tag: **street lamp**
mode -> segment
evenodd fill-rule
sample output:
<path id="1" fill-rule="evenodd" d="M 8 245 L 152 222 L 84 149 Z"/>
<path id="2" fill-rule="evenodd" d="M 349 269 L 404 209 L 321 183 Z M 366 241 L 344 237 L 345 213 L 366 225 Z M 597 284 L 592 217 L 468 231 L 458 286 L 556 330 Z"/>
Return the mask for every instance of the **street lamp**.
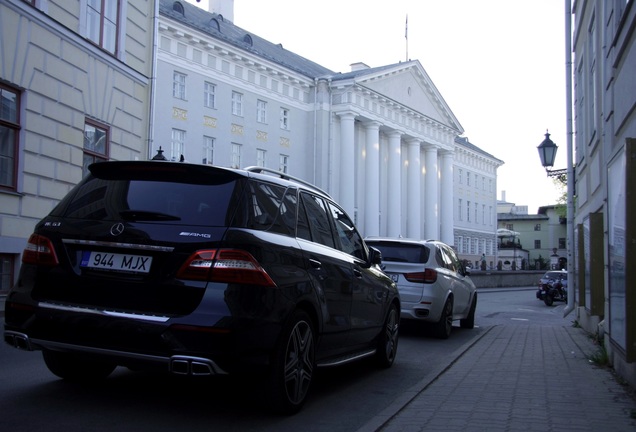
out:
<path id="1" fill-rule="evenodd" d="M 546 172 L 549 177 L 557 177 L 565 183 L 565 179 L 567 175 L 567 169 L 549 170 L 548 168 L 553 167 L 558 147 L 550 138 L 550 134 L 546 131 L 545 138 L 541 144 L 537 147 L 541 161 L 542 166 L 546 169 Z"/>

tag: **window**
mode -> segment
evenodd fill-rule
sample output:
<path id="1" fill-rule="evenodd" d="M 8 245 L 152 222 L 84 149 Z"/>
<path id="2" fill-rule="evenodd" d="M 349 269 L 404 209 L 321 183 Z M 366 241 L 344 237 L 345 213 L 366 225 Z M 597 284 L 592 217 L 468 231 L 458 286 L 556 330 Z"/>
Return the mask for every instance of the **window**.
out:
<path id="1" fill-rule="evenodd" d="M 180 99 L 185 100 L 186 96 L 186 75 L 175 71 L 173 74 L 173 97 Z"/>
<path id="2" fill-rule="evenodd" d="M 487 222 L 486 209 L 486 205 L 482 205 L 482 221 L 485 226 Z"/>
<path id="3" fill-rule="evenodd" d="M 461 184 L 463 183 L 463 171 L 462 169 L 458 169 L 458 183 Z"/>
<path id="4" fill-rule="evenodd" d="M 334 240 L 325 203 L 322 198 L 303 192 L 301 195 L 301 207 L 299 210 L 298 237 L 309 240 L 330 247 L 335 248 Z"/>
<path id="5" fill-rule="evenodd" d="M 467 221 L 470 222 L 471 220 L 471 202 L 469 201 L 467 201 Z"/>
<path id="6" fill-rule="evenodd" d="M 257 160 L 256 165 L 261 167 L 265 167 L 266 150 L 261 149 L 257 149 Z"/>
<path id="7" fill-rule="evenodd" d="M 243 115 L 242 104 L 242 99 L 243 95 L 240 93 L 233 91 L 232 94 L 231 104 L 232 112 L 233 115 L 241 116 Z"/>
<path id="8" fill-rule="evenodd" d="M 473 238 L 471 242 L 471 248 L 470 253 L 474 255 L 476 255 L 477 254 L 478 240 L 477 238 Z"/>
<path id="9" fill-rule="evenodd" d="M 541 249 L 541 240 L 534 240 L 534 248 L 537 249 Z"/>
<path id="10" fill-rule="evenodd" d="M 108 160 L 109 128 L 105 125 L 99 123 L 92 120 L 85 119 L 83 147 L 84 148 L 83 159 L 83 174 L 84 176 L 88 174 L 88 166 L 93 163 Z"/>
<path id="11" fill-rule="evenodd" d="M 283 173 L 288 173 L 288 163 L 289 157 L 288 155 L 280 154 L 279 161 L 279 171 Z"/>
<path id="12" fill-rule="evenodd" d="M 458 212 L 459 220 L 462 221 L 463 219 L 463 210 L 462 205 L 463 207 L 463 201 L 462 199 L 458 199 Z"/>
<path id="13" fill-rule="evenodd" d="M 13 284 L 14 255 L 8 254 L 0 254 L 0 293 L 6 293 L 10 289 Z"/>
<path id="14" fill-rule="evenodd" d="M 535 224 L 534 229 L 534 231 L 541 231 L 541 224 Z"/>
<path id="15" fill-rule="evenodd" d="M 262 100 L 257 100 L 257 122 L 262 123 L 266 123 L 267 121 L 267 102 Z"/>
<path id="16" fill-rule="evenodd" d="M 289 114 L 290 114 L 289 110 L 285 108 L 281 108 L 280 113 L 280 128 L 285 130 L 289 130 L 290 129 L 289 124 Z"/>
<path id="17" fill-rule="evenodd" d="M 11 88 L 4 86 L 0 84 L 0 188 L 5 188 L 15 190 L 17 186 L 18 139 L 20 128 L 20 119 L 19 117 L 20 103 L 19 93 Z"/>
<path id="18" fill-rule="evenodd" d="M 215 94 L 216 86 L 213 84 L 209 82 L 205 82 L 204 85 L 204 106 L 210 108 L 215 108 Z"/>
<path id="19" fill-rule="evenodd" d="M 184 151 L 186 136 L 186 131 L 181 130 L 177 129 L 172 129 L 171 139 L 170 160 L 175 161 L 180 159 L 184 155 L 185 151 Z"/>
<path id="20" fill-rule="evenodd" d="M 349 217 L 339 208 L 332 203 L 328 203 L 329 209 L 335 225 L 337 236 L 339 240 L 339 245 L 336 245 L 338 249 L 353 256 L 364 260 L 366 257 L 366 250 L 362 238 L 357 231 Z"/>
<path id="21" fill-rule="evenodd" d="M 116 54 L 117 44 L 118 22 L 119 4 L 119 0 L 88 0 L 87 9 L 87 35 L 90 40 L 97 45 L 112 54 Z"/>
<path id="22" fill-rule="evenodd" d="M 470 186 L 471 184 L 471 179 L 470 172 L 467 172 L 466 175 L 466 182 L 467 186 Z"/>
<path id="23" fill-rule="evenodd" d="M 559 238 L 558 241 L 558 248 L 561 249 L 566 249 L 566 238 Z"/>
<path id="24" fill-rule="evenodd" d="M 231 167 L 234 168 L 239 168 L 241 164 L 241 146 L 240 144 L 232 143 L 231 148 Z"/>
<path id="25" fill-rule="evenodd" d="M 204 136 L 203 143 L 203 152 L 202 163 L 212 165 L 214 162 L 214 147 L 215 139 L 211 137 Z"/>

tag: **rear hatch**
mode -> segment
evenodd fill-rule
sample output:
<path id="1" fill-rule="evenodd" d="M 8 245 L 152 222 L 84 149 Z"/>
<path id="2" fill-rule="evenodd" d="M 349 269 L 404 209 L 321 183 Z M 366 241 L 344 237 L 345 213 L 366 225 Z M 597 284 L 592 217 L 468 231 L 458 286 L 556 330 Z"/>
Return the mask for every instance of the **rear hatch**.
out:
<path id="1" fill-rule="evenodd" d="M 32 294 L 35 300 L 83 307 L 152 315 L 176 316 L 188 314 L 199 306 L 207 282 L 184 274 L 182 267 L 197 250 L 220 247 L 243 189 L 244 177 L 237 172 L 212 167 L 164 162 L 109 162 L 91 165 L 91 175 L 82 181 L 37 227 L 30 246 L 39 249 L 51 248 L 59 265 L 43 266 L 38 264 L 36 272 L 23 272 L 22 277 L 35 279 L 22 282 L 33 285 Z"/>
<path id="2" fill-rule="evenodd" d="M 394 280 L 397 284 L 401 300 L 406 303 L 418 303 L 422 299 L 424 286 L 426 279 L 426 269 L 425 264 L 429 258 L 429 249 L 425 246 L 420 244 L 386 241 L 380 241 L 366 240 L 367 244 L 380 250 L 382 254 L 382 268 L 386 274 Z"/>

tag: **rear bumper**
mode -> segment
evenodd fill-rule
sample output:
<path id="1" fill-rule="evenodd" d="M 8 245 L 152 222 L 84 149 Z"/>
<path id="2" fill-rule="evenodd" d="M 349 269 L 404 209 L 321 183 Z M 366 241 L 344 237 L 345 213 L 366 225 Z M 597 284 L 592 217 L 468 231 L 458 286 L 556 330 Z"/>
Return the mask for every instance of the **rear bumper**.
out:
<path id="1" fill-rule="evenodd" d="M 49 350 L 89 354 L 111 359 L 117 363 L 132 361 L 138 363 L 154 364 L 166 368 L 172 373 L 179 375 L 206 376 L 215 375 L 224 375 L 228 373 L 222 369 L 213 361 L 207 358 L 179 355 L 167 357 L 103 349 L 31 338 L 23 333 L 12 331 L 4 331 L 4 339 L 6 343 L 16 348 L 29 351 L 48 349 Z"/>
<path id="2" fill-rule="evenodd" d="M 6 311 L 4 341 L 15 348 L 26 350 L 51 350 L 89 354 L 105 358 L 119 365 L 134 368 L 156 367 L 180 375 L 219 375 L 236 372 L 257 370 L 267 367 L 281 327 L 279 323 L 263 320 L 238 319 L 230 317 L 199 313 L 184 317 L 169 317 L 133 314 L 114 311 L 90 309 L 75 306 L 40 303 L 33 307 L 26 308 L 21 303 L 14 308 L 12 303 L 8 302 Z"/>

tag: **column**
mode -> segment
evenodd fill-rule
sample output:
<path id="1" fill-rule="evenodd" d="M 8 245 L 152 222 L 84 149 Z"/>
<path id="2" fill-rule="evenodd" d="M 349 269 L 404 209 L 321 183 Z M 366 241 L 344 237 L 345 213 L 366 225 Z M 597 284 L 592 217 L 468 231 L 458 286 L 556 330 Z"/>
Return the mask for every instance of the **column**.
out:
<path id="1" fill-rule="evenodd" d="M 389 148 L 388 171 L 387 175 L 388 187 L 387 192 L 388 196 L 387 202 L 388 206 L 387 213 L 387 235 L 391 237 L 397 237 L 403 234 L 401 227 L 401 140 L 402 132 L 398 131 L 392 131 L 389 135 Z"/>
<path id="2" fill-rule="evenodd" d="M 459 245 L 454 245 L 454 224 L 453 183 L 454 179 L 453 166 L 453 153 L 449 151 L 441 153 L 441 195 L 440 199 L 441 211 L 441 241 L 445 243 L 459 247 Z"/>
<path id="3" fill-rule="evenodd" d="M 408 150 L 407 193 L 408 197 L 407 204 L 407 237 L 415 239 L 421 239 L 420 220 L 420 184 L 421 178 L 420 155 L 420 141 L 416 139 L 412 139 L 408 141 Z"/>
<path id="4" fill-rule="evenodd" d="M 380 162 L 379 123 L 375 122 L 365 123 L 366 133 L 365 160 L 365 204 L 364 221 L 365 219 L 364 232 L 364 236 L 378 236 L 380 232 L 379 227 L 380 207 L 379 209 L 380 187 L 380 174 L 379 170 Z"/>
<path id="5" fill-rule="evenodd" d="M 425 164 L 426 169 L 425 174 L 425 238 L 429 239 L 440 239 L 439 216 L 439 210 L 438 189 L 439 185 L 438 176 L 437 146 L 429 146 L 425 148 Z"/>
<path id="6" fill-rule="evenodd" d="M 355 183 L 355 171 L 354 169 L 355 163 L 354 128 L 355 114 L 351 112 L 339 113 L 340 120 L 340 190 L 339 203 L 351 218 L 355 219 L 355 193 L 354 189 Z"/>

